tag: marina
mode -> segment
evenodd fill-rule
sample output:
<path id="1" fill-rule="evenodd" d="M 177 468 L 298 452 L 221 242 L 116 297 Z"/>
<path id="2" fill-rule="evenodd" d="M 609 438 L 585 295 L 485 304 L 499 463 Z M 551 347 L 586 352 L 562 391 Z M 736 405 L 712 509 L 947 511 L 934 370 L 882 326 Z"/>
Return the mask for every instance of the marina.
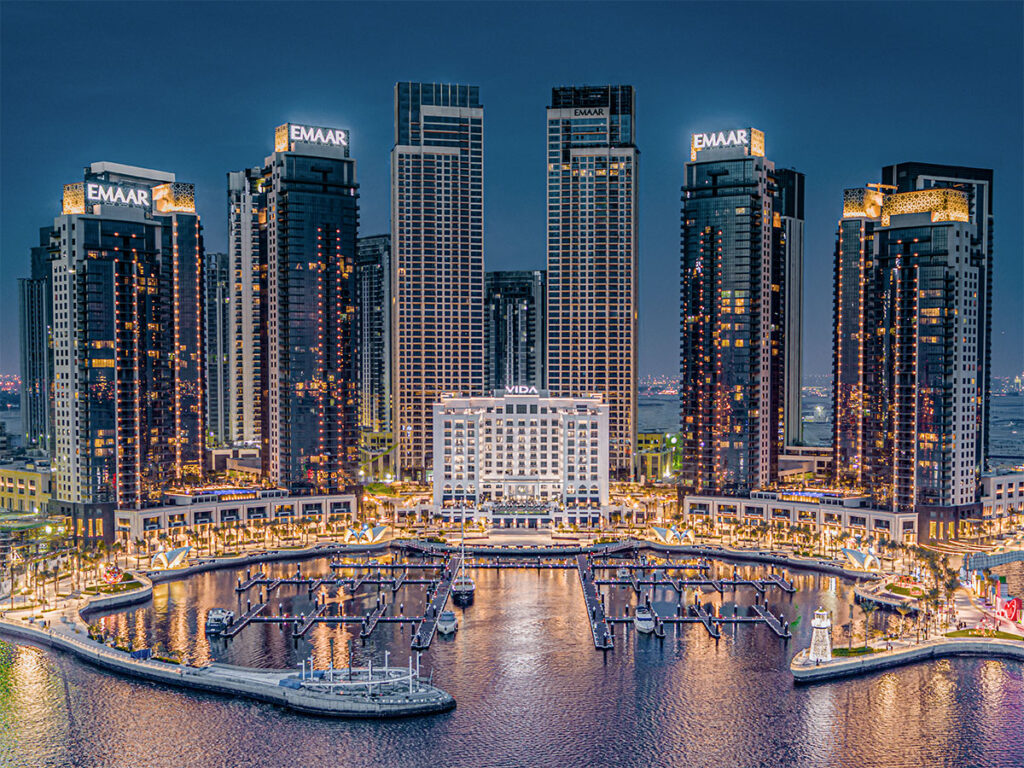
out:
<path id="1" fill-rule="evenodd" d="M 658 573 L 658 586 L 594 588 L 585 600 L 578 558 L 548 558 L 539 569 L 536 558 L 469 558 L 478 593 L 470 605 L 453 609 L 459 628 L 449 636 L 437 632 L 420 658 L 422 683 L 441 686 L 459 705 L 450 714 L 400 721 L 386 743 L 367 730 L 358 732 L 378 749 L 395 749 L 395 760 L 415 764 L 414 755 L 454 729 L 476 754 L 497 754 L 512 765 L 530 763 L 519 742 L 501 737 L 511 711 L 518 728 L 551 750 L 546 734 L 563 734 L 578 722 L 600 733 L 600 724 L 618 716 L 629 729 L 642 728 L 651 713 L 663 712 L 675 724 L 655 746 L 613 754 L 621 765 L 656 765 L 666 749 L 699 763 L 709 754 L 724 762 L 737 759 L 732 747 L 717 748 L 714 739 L 694 739 L 709 708 L 746 707 L 754 718 L 782 718 L 787 747 L 774 729 L 755 729 L 749 733 L 763 751 L 814 755 L 819 742 L 800 733 L 817 686 L 794 686 L 789 659 L 809 642 L 809 616 L 821 602 L 842 616 L 853 599 L 852 583 L 801 571 L 784 573 L 795 593 L 767 587 L 768 613 L 798 620 L 787 643 L 776 632 L 743 630 L 748 624 L 769 624 L 752 609 L 764 597 L 752 586 L 720 593 L 711 585 L 692 587 L 677 618 L 678 594 Z M 172 649 L 185 665 L 215 669 L 217 678 L 248 679 L 238 668 L 301 678 L 312 657 L 313 681 L 334 667 L 334 682 L 340 682 L 346 668 L 379 670 L 385 652 L 403 663 L 386 665 L 408 672 L 409 640 L 424 605 L 438 597 L 426 584 L 405 584 L 396 592 L 380 584 L 387 606 L 370 637 L 360 638 L 362 619 L 377 607 L 377 585 L 368 585 L 355 592 L 328 579 L 351 575 L 329 567 L 339 556 L 302 560 L 303 583 L 286 583 L 298 570 L 296 562 L 252 564 L 252 574 L 281 582 L 268 603 L 233 640 L 204 635 L 203 625 L 212 605 L 233 609 L 238 617 L 257 605 L 264 585 L 253 586 L 248 595 L 235 592 L 245 565 L 154 586 L 152 602 L 100 612 L 93 620 L 118 645 Z M 162 686 L 145 686 L 46 654 L 42 657 L 62 694 L 48 706 L 64 706 L 64 679 L 76 717 L 85 713 L 98 686 L 123 692 L 111 706 L 111 716 L 133 723 L 120 701 L 138 701 L 140 695 L 194 724 L 203 723 L 204 738 L 224 747 L 238 742 L 232 734 L 257 726 L 269 734 L 250 746 L 254 760 L 276 765 L 276 749 L 302 742 L 305 758 L 317 765 L 340 753 L 355 766 L 377 758 L 349 746 L 327 720 L 289 714 L 280 706 L 245 705 L 238 694 L 212 697 Z M 991 701 L 1012 694 L 984 671 L 1004 663 L 1007 685 L 1019 677 L 1020 666 L 1009 662 L 963 657 L 948 660 L 949 696 L 929 699 L 930 708 L 946 717 L 993 718 Z M 924 656 L 880 675 L 849 676 L 842 684 L 852 704 L 885 694 L 900 713 L 918 705 L 920 685 L 935 673 L 935 662 Z M 896 756 L 888 720 L 870 731 L 872 750 L 854 750 L 847 761 L 829 754 L 830 766 L 879 765 L 879 755 Z M 581 631 L 587 606 L 605 604 L 601 625 L 609 628 L 609 651 L 595 654 L 594 634 Z M 155 748 L 169 749 L 190 735 L 175 730 L 142 732 L 129 725 L 130 732 Z M 567 764 L 585 764 L 591 741 L 560 740 L 553 754 Z M 661 626 L 647 635 L 632 629 L 633 607 L 649 600 Z M 740 565 L 739 579 L 770 579 L 770 565 Z M 733 580 L 733 565 L 710 560 L 707 579 Z M 325 592 L 327 608 L 296 638 L 296 619 L 316 613 Z M 689 604 L 699 591 L 702 609 L 717 639 Z M 440 750 L 438 760 L 459 765 L 461 751 Z M 359 572 L 388 573 L 404 571 L 405 562 Z M 441 574 L 443 568 L 409 568 L 409 574 Z M 874 619 L 895 628 L 899 618 L 878 613 Z M 735 690 L 720 683 L 737 675 L 745 682 Z M 985 699 L 973 696 L 983 678 L 989 682 Z M 596 578 L 613 577 L 616 571 L 596 567 Z M 278 739 L 282 722 L 294 737 Z M 921 764 L 936 764 L 926 755 L 914 754 Z M 328 581 L 309 593 L 322 574 Z M 115 754 L 105 753 L 109 765 L 118 762 Z M 886 765 L 902 765 L 901 759 L 885 759 Z M 444 553 L 427 559 L 439 566 Z M 371 558 L 361 554 L 349 568 Z M 289 622 L 266 621 L 280 614 Z"/>

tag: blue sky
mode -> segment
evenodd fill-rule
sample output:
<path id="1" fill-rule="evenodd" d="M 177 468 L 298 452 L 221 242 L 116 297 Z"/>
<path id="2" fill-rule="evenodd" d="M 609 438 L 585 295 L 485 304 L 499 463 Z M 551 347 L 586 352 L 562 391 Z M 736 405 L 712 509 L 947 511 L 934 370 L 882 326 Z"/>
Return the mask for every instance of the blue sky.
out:
<path id="1" fill-rule="evenodd" d="M 388 154 L 393 140 L 392 87 L 400 79 L 479 84 L 485 111 L 485 265 L 487 269 L 544 267 L 544 111 L 555 84 L 629 83 L 637 87 L 640 167 L 641 373 L 671 373 L 677 369 L 679 185 L 690 132 L 751 125 L 765 131 L 768 158 L 807 173 L 805 264 L 804 372 L 824 375 L 830 371 L 832 253 L 843 188 L 877 180 L 883 164 L 913 160 L 995 168 L 996 223 L 993 364 L 996 376 L 1024 370 L 1024 293 L 1022 3 L 633 3 L 307 4 L 297 3 L 2 3 L 0 44 L 0 325 L 11 330 L 0 345 L 0 372 L 18 371 L 16 277 L 26 274 L 37 231 L 58 213 L 62 184 L 78 180 L 87 162 L 107 160 L 174 171 L 180 180 L 195 182 L 209 251 L 225 248 L 225 172 L 259 164 L 272 147 L 273 127 L 288 120 L 349 128 L 361 185 L 361 233 L 374 234 L 388 229 Z"/>

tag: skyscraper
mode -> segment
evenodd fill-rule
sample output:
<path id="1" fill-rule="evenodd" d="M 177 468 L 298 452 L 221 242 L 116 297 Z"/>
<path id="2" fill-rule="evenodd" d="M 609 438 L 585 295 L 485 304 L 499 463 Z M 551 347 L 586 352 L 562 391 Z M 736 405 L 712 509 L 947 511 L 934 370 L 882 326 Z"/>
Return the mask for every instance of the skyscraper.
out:
<path id="1" fill-rule="evenodd" d="M 265 340 L 260 343 L 262 381 L 263 463 L 265 475 L 273 482 L 289 486 L 334 490 L 348 486 L 354 479 L 358 457 L 358 368 L 355 261 L 358 217 L 355 161 L 349 157 L 349 133 L 342 129 L 286 123 L 275 130 L 275 152 L 266 158 L 259 183 L 249 182 L 249 193 L 264 197 L 251 202 L 260 228 L 260 243 L 265 242 L 266 264 L 265 314 Z M 242 270 L 250 270 L 250 259 L 242 258 Z M 248 220 L 244 206 L 240 214 Z"/>
<path id="2" fill-rule="evenodd" d="M 877 331 L 867 325 L 867 292 L 870 288 L 869 274 L 875 269 L 874 241 L 884 195 L 878 184 L 872 188 L 848 189 L 844 191 L 842 218 L 838 226 L 834 260 L 833 329 L 833 433 L 832 437 L 833 465 L 836 481 L 845 486 L 862 487 L 873 471 L 868 466 L 875 441 L 883 441 L 885 409 L 883 402 L 875 400 L 880 391 L 876 383 L 880 371 L 866 365 L 868 347 Z"/>
<path id="3" fill-rule="evenodd" d="M 545 370 L 546 356 L 546 311 L 545 271 L 488 271 L 485 276 L 485 348 L 486 390 L 490 392 L 512 385 L 526 385 L 546 390 Z"/>
<path id="4" fill-rule="evenodd" d="M 483 111 L 477 86 L 431 83 L 400 82 L 395 85 L 395 140 L 391 158 L 392 283 L 394 292 L 392 372 L 393 424 L 398 445 L 396 472 L 400 478 L 427 479 L 433 463 L 432 412 L 442 393 L 481 395 L 484 383 L 483 340 Z"/>
<path id="5" fill-rule="evenodd" d="M 991 207 L 992 171 L 910 163 L 883 168 L 883 184 L 846 191 L 837 238 L 834 310 L 834 462 L 838 481 L 870 491 L 876 504 L 897 512 L 917 511 L 919 536 L 924 540 L 956 538 L 963 524 L 979 515 L 978 481 L 986 459 L 987 356 L 990 343 Z"/>
<path id="6" fill-rule="evenodd" d="M 228 441 L 232 444 L 254 444 L 260 442 L 265 427 L 264 407 L 267 384 L 265 364 L 266 345 L 267 307 L 265 296 L 267 288 L 266 200 L 264 175 L 261 168 L 253 168 L 228 174 L 228 257 L 230 273 L 229 287 L 228 346 Z"/>
<path id="7" fill-rule="evenodd" d="M 359 344 L 361 358 L 359 387 L 360 413 L 359 426 L 362 431 L 372 433 L 389 432 L 391 428 L 391 260 L 390 235 L 359 237 L 356 268 L 358 288 Z"/>
<path id="8" fill-rule="evenodd" d="M 788 312 L 798 311 L 792 283 L 800 278 L 803 175 L 792 171 L 778 172 L 764 156 L 764 134 L 754 128 L 693 134 L 682 193 L 680 384 L 682 448 L 682 485 L 687 491 L 739 494 L 770 484 L 777 475 L 778 457 L 785 443 L 787 387 L 799 389 L 799 381 L 787 376 L 786 361 L 799 360 L 799 349 L 787 349 Z"/>
<path id="9" fill-rule="evenodd" d="M 54 414 L 54 494 L 59 510 L 72 518 L 75 536 L 111 538 L 114 507 L 142 507 L 159 498 L 160 492 L 170 485 L 198 479 L 202 473 L 205 403 L 202 267 L 203 245 L 192 185 L 177 182 L 173 174 L 100 161 L 85 168 L 84 181 L 64 186 L 63 213 L 55 219 L 50 244 L 53 296 Z"/>
<path id="10" fill-rule="evenodd" d="M 611 472 L 620 477 L 629 476 L 636 438 L 638 241 L 637 175 L 639 151 L 636 146 L 635 95 L 632 85 L 554 87 L 547 113 L 547 263 L 548 267 L 547 364 L 548 389 L 553 397 L 576 397 L 600 392 L 609 406 Z"/>
<path id="11" fill-rule="evenodd" d="M 207 409 L 206 418 L 208 443 L 215 446 L 231 445 L 234 441 L 231 431 L 230 412 L 231 408 L 230 361 L 231 270 L 228 255 L 223 253 L 207 253 L 203 266 L 204 300 L 206 316 L 205 331 L 206 363 L 206 397 Z"/>
<path id="12" fill-rule="evenodd" d="M 781 282 L 781 322 L 784 388 L 783 399 L 784 445 L 793 445 L 802 443 L 802 310 L 804 210 L 804 174 L 792 169 L 776 169 L 774 173 L 776 188 L 774 207 L 773 232 L 776 248 L 781 250 L 777 262 L 782 269 Z"/>
<path id="13" fill-rule="evenodd" d="M 882 183 L 895 187 L 899 193 L 936 188 L 953 188 L 967 193 L 971 222 L 975 229 L 975 238 L 978 242 L 977 251 L 973 256 L 978 270 L 977 323 L 976 329 L 978 408 L 976 414 L 979 434 L 976 443 L 976 463 L 981 470 L 987 469 L 990 428 L 992 269 L 994 234 L 993 195 L 993 170 L 987 169 L 916 162 L 907 162 L 884 167 L 882 171 Z"/>
<path id="14" fill-rule="evenodd" d="M 27 447 L 42 449 L 48 453 L 52 453 L 53 359 L 51 340 L 52 328 L 52 289 L 49 258 L 51 227 L 40 229 L 40 244 L 31 249 L 30 277 L 19 279 L 21 402 L 22 425 Z"/>

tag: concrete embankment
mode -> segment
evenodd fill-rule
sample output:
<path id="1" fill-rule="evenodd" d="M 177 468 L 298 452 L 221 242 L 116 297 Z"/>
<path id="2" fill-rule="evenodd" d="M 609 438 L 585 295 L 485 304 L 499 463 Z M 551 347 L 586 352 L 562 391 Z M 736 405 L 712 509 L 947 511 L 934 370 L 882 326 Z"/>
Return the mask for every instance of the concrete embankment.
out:
<path id="1" fill-rule="evenodd" d="M 130 655 L 74 633 L 74 629 L 62 624 L 46 629 L 7 619 L 0 621 L 0 634 L 28 641 L 33 644 L 65 651 L 84 661 L 113 672 L 162 684 L 233 696 L 241 695 L 311 714 L 326 716 L 357 718 L 392 718 L 446 711 L 455 707 L 454 698 L 438 688 L 417 682 L 414 691 L 409 694 L 368 696 L 327 694 L 306 689 L 281 686 L 281 680 L 296 677 L 292 671 L 267 671 L 214 664 L 200 668 L 148 660 L 132 659 Z"/>
<path id="2" fill-rule="evenodd" d="M 857 580 L 871 580 L 879 578 L 876 574 L 852 570 L 821 560 L 792 556 L 759 550 L 737 550 L 720 547 L 693 545 L 668 545 L 645 540 L 640 543 L 640 548 L 645 548 L 664 553 L 695 555 L 734 562 L 745 562 L 766 563 L 795 569 L 815 571 Z"/>
<path id="3" fill-rule="evenodd" d="M 807 649 L 798 653 L 792 661 L 790 667 L 796 683 L 810 683 L 869 673 L 899 666 L 946 657 L 965 656 L 980 656 L 990 658 L 1002 658 L 1024 663 L 1024 642 L 991 638 L 942 638 L 907 647 L 846 658 L 842 657 L 817 665 L 806 663 Z"/>
<path id="4" fill-rule="evenodd" d="M 153 581 L 141 574 L 134 574 L 143 587 L 122 594 L 89 596 L 85 602 L 72 607 L 70 612 L 76 619 L 62 620 L 55 618 L 56 613 L 46 618 L 47 625 L 18 618 L 0 618 L 0 635 L 19 639 L 44 648 L 55 648 L 109 671 L 153 682 L 231 696 L 243 696 L 315 715 L 354 718 L 395 718 L 446 711 L 455 707 L 455 699 L 443 690 L 414 679 L 413 690 L 372 695 L 356 693 L 346 694 L 322 693 L 303 686 L 295 687 L 296 674 L 291 671 L 260 670 L 217 664 L 199 667 L 132 658 L 130 654 L 97 642 L 88 636 L 85 618 L 90 612 L 120 607 L 152 598 Z M 287 678 L 292 685 L 281 685 Z"/>
<path id="5" fill-rule="evenodd" d="M 162 571 L 144 571 L 155 584 L 183 578 L 206 571 L 257 564 L 265 562 L 288 560 L 301 560 L 338 555 L 383 552 L 391 548 L 390 541 L 376 544 L 356 545 L 333 544 L 329 545 L 319 545 L 304 549 L 288 549 L 253 552 L 235 557 L 205 558 L 199 557 L 197 562 L 185 568 Z"/>

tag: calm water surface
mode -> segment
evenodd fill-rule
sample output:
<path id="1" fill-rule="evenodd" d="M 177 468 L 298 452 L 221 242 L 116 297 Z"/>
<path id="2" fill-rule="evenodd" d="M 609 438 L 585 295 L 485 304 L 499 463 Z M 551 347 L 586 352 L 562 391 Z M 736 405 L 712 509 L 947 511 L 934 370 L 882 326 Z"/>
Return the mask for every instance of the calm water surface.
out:
<path id="1" fill-rule="evenodd" d="M 728 629 L 716 644 L 699 625 L 688 625 L 660 640 L 617 629 L 615 651 L 605 656 L 594 650 L 576 570 L 476 570 L 477 596 L 474 604 L 459 610 L 460 628 L 455 639 L 437 638 L 422 663 L 459 702 L 455 712 L 424 718 L 385 722 L 338 721 L 300 716 L 262 703 L 172 690 L 102 673 L 60 653 L 0 645 L 0 764 L 16 766 L 795 766 L 1024 766 L 1024 666 L 1008 662 L 968 659 L 933 662 L 848 681 L 796 688 L 787 667 L 790 656 L 808 643 L 811 613 L 819 604 L 848 621 L 851 586 L 817 575 L 796 575 L 797 595 L 768 594 L 771 609 L 801 620 L 788 647 L 761 625 Z M 150 605 L 101 618 L 106 627 L 138 645 L 160 644 L 197 662 L 215 659 L 260 667 L 288 667 L 312 652 L 320 667 L 328 657 L 333 636 L 336 664 L 345 664 L 351 635 L 344 629 L 318 627 L 297 643 L 274 625 L 250 625 L 232 642 L 207 641 L 201 627 L 204 613 L 213 606 L 235 606 L 235 572 L 226 570 L 159 586 Z M 368 645 L 352 644 L 357 664 L 390 648 L 399 664 L 407 659 L 408 630 L 381 625 Z M 307 594 L 289 586 L 272 599 L 287 611 L 309 610 Z M 608 588 L 611 613 L 620 614 L 637 601 L 630 589 Z M 361 596 L 342 595 L 347 613 L 374 603 L 376 589 L 365 585 Z M 396 595 L 412 614 L 422 605 L 423 588 L 411 584 Z M 658 589 L 653 598 L 659 612 L 672 613 L 677 600 L 674 591 Z M 304 574 L 327 573 L 325 560 L 303 562 Z M 268 566 L 278 576 L 294 570 L 294 564 Z M 742 605 L 753 599 L 747 588 L 736 596 Z M 752 566 L 741 571 L 753 577 L 765 572 Z M 713 592 L 704 597 L 717 605 L 723 599 Z M 719 575 L 730 575 L 733 566 L 720 565 Z"/>

